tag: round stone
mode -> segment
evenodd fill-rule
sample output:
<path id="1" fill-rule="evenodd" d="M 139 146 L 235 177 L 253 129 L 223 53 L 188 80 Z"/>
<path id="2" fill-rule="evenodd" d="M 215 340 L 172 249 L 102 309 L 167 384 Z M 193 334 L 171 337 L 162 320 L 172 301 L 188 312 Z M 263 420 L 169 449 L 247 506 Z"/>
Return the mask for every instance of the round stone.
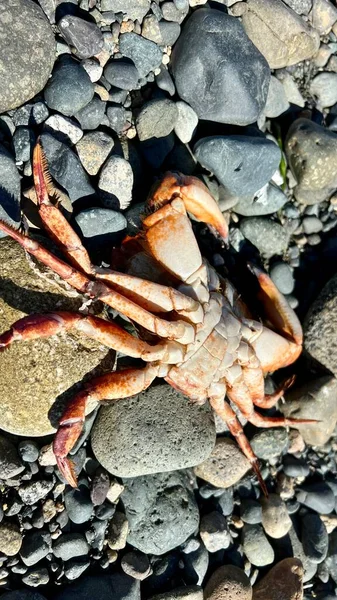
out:
<path id="1" fill-rule="evenodd" d="M 1 4 L 0 25 L 0 36 L 1 40 L 0 53 L 0 114 L 23 104 L 32 98 L 44 88 L 52 69 L 55 58 L 55 42 L 53 32 L 41 9 L 31 0 L 3 0 Z"/>
<path id="2" fill-rule="evenodd" d="M 94 87 L 85 69 L 75 60 L 67 55 L 63 55 L 59 60 L 47 85 L 44 91 L 44 96 L 48 107 L 67 116 L 72 116 L 86 106 L 92 99 L 94 95 Z"/>
<path id="3" fill-rule="evenodd" d="M 161 384 L 150 388 L 136 397 L 121 400 L 101 409 L 91 434 L 92 448 L 97 459 L 110 473 L 123 477 L 131 477 L 186 468 L 200 463 L 210 455 L 215 443 L 215 429 L 211 410 L 207 405 L 197 406 L 192 404 L 181 394 L 166 384 Z"/>
<path id="4" fill-rule="evenodd" d="M 286 451 L 288 444 L 288 435 L 285 428 L 275 428 L 263 431 L 263 430 L 254 435 L 251 441 L 252 448 L 257 457 L 266 460 L 279 456 Z"/>
<path id="5" fill-rule="evenodd" d="M 270 494 L 268 498 L 261 498 L 262 510 L 262 524 L 265 531 L 270 537 L 278 539 L 286 535 L 292 526 L 292 522 L 288 514 L 286 505 L 280 497 L 276 494 Z"/>
<path id="6" fill-rule="evenodd" d="M 259 216 L 266 215 L 278 212 L 279 210 L 288 200 L 282 189 L 273 184 L 269 184 L 260 190 L 259 190 L 252 196 L 240 199 L 238 203 L 236 203 L 233 209 L 235 213 L 244 216 Z"/>
<path id="7" fill-rule="evenodd" d="M 249 579 L 243 570 L 233 565 L 225 565 L 218 568 L 211 576 L 206 585 L 204 592 L 204 596 L 205 600 L 251 600 L 252 596 L 252 587 Z"/>
<path id="8" fill-rule="evenodd" d="M 240 224 L 240 230 L 244 237 L 257 247 L 260 252 L 268 258 L 269 258 L 275 255 L 282 255 L 286 249 L 288 244 L 288 235 L 285 229 L 278 223 L 269 219 L 261 217 L 244 218 Z"/>
<path id="9" fill-rule="evenodd" d="M 0 552 L 8 556 L 13 556 L 17 554 L 20 550 L 22 543 L 22 536 L 17 526 L 11 523 L 0 523 Z"/>
<path id="10" fill-rule="evenodd" d="M 281 293 L 286 294 L 291 294 L 293 291 L 295 283 L 292 269 L 287 263 L 281 262 L 277 262 L 271 267 L 270 272 L 270 276 L 272 280 Z"/>
<path id="11" fill-rule="evenodd" d="M 279 600 L 280 598 L 290 600 L 297 600 L 303 597 L 303 565 L 299 558 L 291 557 L 281 561 L 271 568 L 267 574 L 254 586 L 254 600 Z"/>
<path id="12" fill-rule="evenodd" d="M 224 437 L 225 438 L 217 438 L 215 447 L 209 457 L 202 463 L 197 466 L 194 470 L 196 475 L 202 479 L 210 483 L 214 486 L 220 488 L 226 488 L 235 484 L 250 470 L 251 466 L 249 462 L 240 450 L 236 443 L 232 439 Z"/>
<path id="13" fill-rule="evenodd" d="M 123 90 L 131 91 L 137 88 L 140 76 L 137 69 L 133 63 L 125 59 L 120 59 L 118 60 L 114 59 L 105 66 L 104 71 L 104 75 L 108 82 L 112 85 Z"/>
<path id="14" fill-rule="evenodd" d="M 271 564 L 274 560 L 274 551 L 263 531 L 262 527 L 259 525 L 244 525 L 243 532 L 243 549 L 248 559 L 254 566 L 261 567 Z"/>

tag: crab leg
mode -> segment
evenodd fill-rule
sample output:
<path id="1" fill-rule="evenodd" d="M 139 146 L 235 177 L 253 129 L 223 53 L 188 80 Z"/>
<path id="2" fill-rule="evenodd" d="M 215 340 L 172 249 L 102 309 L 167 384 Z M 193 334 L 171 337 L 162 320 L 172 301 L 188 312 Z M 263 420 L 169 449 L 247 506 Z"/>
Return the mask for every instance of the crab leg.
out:
<path id="1" fill-rule="evenodd" d="M 77 481 L 72 462 L 66 457 L 76 442 L 82 430 L 86 414 L 92 411 L 99 402 L 105 400 L 116 400 L 137 394 L 149 387 L 159 372 L 160 367 L 155 365 L 150 364 L 143 369 L 137 369 L 131 368 L 106 374 L 102 376 L 95 378 L 85 386 L 85 389 L 77 393 L 66 408 L 60 420 L 58 429 L 53 444 L 54 453 L 56 457 L 59 470 L 71 486 L 77 487 Z"/>

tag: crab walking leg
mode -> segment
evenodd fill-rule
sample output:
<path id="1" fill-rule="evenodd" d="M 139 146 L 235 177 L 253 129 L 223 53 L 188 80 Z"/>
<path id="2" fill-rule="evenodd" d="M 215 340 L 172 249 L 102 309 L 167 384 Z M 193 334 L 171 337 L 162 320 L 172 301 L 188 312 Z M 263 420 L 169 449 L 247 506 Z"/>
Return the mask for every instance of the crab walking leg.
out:
<path id="1" fill-rule="evenodd" d="M 30 315 L 19 320 L 7 331 L 0 335 L 0 350 L 6 349 L 13 341 L 25 341 L 50 336 L 73 329 L 106 346 L 134 358 L 140 358 L 147 362 L 158 361 L 165 363 L 175 363 L 183 360 L 184 354 L 183 346 L 174 342 L 163 341 L 153 346 L 133 336 L 113 322 L 107 321 L 98 317 L 69 312 L 54 312 L 56 313 L 38 314 Z"/>
<path id="2" fill-rule="evenodd" d="M 265 394 L 264 389 L 264 376 L 261 367 L 252 368 L 248 367 L 243 367 L 243 373 L 244 381 L 249 389 L 252 400 L 254 405 L 264 409 L 272 408 L 284 394 L 293 384 L 295 380 L 295 376 L 292 376 L 283 381 L 277 389 L 272 394 Z"/>
<path id="3" fill-rule="evenodd" d="M 99 299 L 153 333 L 160 337 L 177 340 L 183 344 L 191 343 L 195 337 L 195 332 L 194 328 L 191 324 L 181 320 L 169 322 L 156 316 L 151 313 L 117 292 L 102 282 L 92 281 L 86 276 L 56 257 L 36 241 L 25 236 L 0 219 L 0 229 L 19 242 L 22 247 L 44 264 L 49 267 L 72 286 L 83 294 L 87 294 L 94 299 Z"/>
<path id="4" fill-rule="evenodd" d="M 71 486 L 77 487 L 77 481 L 72 462 L 66 457 L 76 442 L 82 430 L 86 414 L 92 411 L 99 402 L 105 400 L 116 400 L 129 397 L 139 393 L 149 387 L 160 371 L 160 366 L 149 364 L 143 369 L 139 369 L 129 368 L 122 371 L 118 371 L 101 376 L 94 379 L 85 386 L 85 389 L 77 393 L 66 408 L 60 420 L 58 429 L 53 444 L 53 448 L 56 458 L 59 470 Z"/>

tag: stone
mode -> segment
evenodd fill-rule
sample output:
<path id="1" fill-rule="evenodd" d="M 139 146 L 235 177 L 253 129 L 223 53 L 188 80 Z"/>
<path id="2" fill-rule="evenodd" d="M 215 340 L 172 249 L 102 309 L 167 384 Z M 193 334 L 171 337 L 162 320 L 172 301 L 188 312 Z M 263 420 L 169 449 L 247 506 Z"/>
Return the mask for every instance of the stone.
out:
<path id="1" fill-rule="evenodd" d="M 116 511 L 111 520 L 109 526 L 106 538 L 109 547 L 113 550 L 119 550 L 124 549 L 126 545 L 129 528 L 128 521 L 124 513 Z"/>
<path id="2" fill-rule="evenodd" d="M 185 570 L 184 571 L 184 575 L 189 583 L 193 583 L 199 586 L 201 586 L 204 580 L 209 564 L 209 554 L 204 545 L 200 544 L 199 548 L 194 551 L 187 554 L 183 553 L 183 558 Z"/>
<path id="3" fill-rule="evenodd" d="M 135 33 L 123 33 L 119 39 L 119 45 L 121 54 L 130 59 L 134 64 L 141 78 L 145 77 L 152 71 L 154 71 L 159 68 L 162 62 L 162 51 L 155 43 L 140 36 Z"/>
<path id="4" fill-rule="evenodd" d="M 13 142 L 15 153 L 16 162 L 19 163 L 26 162 L 30 160 L 35 140 L 35 137 L 33 133 L 29 128 L 24 127 L 20 127 L 15 130 L 13 137 Z"/>
<path id="5" fill-rule="evenodd" d="M 165 473 L 132 478 L 123 478 L 125 489 L 121 497 L 129 524 L 129 533 L 127 542 L 139 550 L 147 554 L 162 555 L 183 543 L 195 532 L 199 524 L 199 512 L 190 483 L 189 473 L 181 470 Z"/>
<path id="6" fill-rule="evenodd" d="M 94 131 L 85 134 L 81 140 L 76 145 L 76 150 L 82 164 L 86 171 L 91 175 L 97 175 L 100 169 L 109 155 L 114 145 L 114 141 L 112 137 L 103 131 Z"/>
<path id="7" fill-rule="evenodd" d="M 2 409 L 0 415 L 0 428 L 18 435 L 31 437 L 51 434 L 54 430 L 59 414 L 48 414 L 57 397 L 59 409 L 61 401 L 65 402 L 73 396 L 73 391 L 65 393 L 81 382 L 85 375 L 92 372 L 98 374 L 112 370 L 114 363 L 114 353 L 77 334 L 68 334 L 64 336 L 55 336 L 11 345 L 1 357 L 0 395 L 2 399 Z M 31 267 L 24 252 L 15 241 L 3 238 L 0 242 L 0 270 L 2 297 L 0 301 L 0 331 L 4 332 L 15 322 L 28 314 L 61 310 L 77 311 L 84 300 L 79 296 L 70 298 L 62 286 L 47 271 L 46 267 L 38 266 Z M 105 364 L 99 367 L 104 358 Z M 38 404 L 39 410 L 35 411 Z"/>
<path id="8" fill-rule="evenodd" d="M 98 208 L 93 208 L 82 211 L 76 215 L 75 220 L 87 244 L 88 248 L 92 247 L 97 249 L 98 246 L 103 246 L 108 244 L 112 247 L 118 240 L 121 236 L 122 232 L 126 230 L 127 224 L 126 219 L 122 213 L 110 209 Z"/>
<path id="9" fill-rule="evenodd" d="M 120 477 L 132 477 L 190 467 L 200 463 L 210 455 L 215 443 L 215 431 L 212 413 L 209 407 L 193 405 L 181 394 L 166 384 L 161 384 L 149 388 L 138 396 L 126 399 L 102 408 L 98 416 L 91 435 L 92 449 L 98 461 L 110 472 Z"/>
<path id="10" fill-rule="evenodd" d="M 79 524 L 85 523 L 90 520 L 93 512 L 93 505 L 90 498 L 90 492 L 87 486 L 79 484 L 77 489 L 71 489 L 66 492 L 64 498 L 65 502 L 65 507 L 70 520 L 74 523 Z"/>
<path id="11" fill-rule="evenodd" d="M 23 583 L 32 587 L 37 587 L 41 585 L 46 585 L 49 581 L 49 573 L 47 568 L 36 568 L 34 569 L 30 569 L 22 578 Z"/>
<path id="12" fill-rule="evenodd" d="M 284 70 L 283 70 L 278 73 L 278 78 L 281 82 L 283 86 L 285 93 L 287 99 L 289 103 L 297 106 L 304 107 L 305 105 L 305 101 L 299 89 L 297 84 L 291 75 L 291 74 Z"/>
<path id="13" fill-rule="evenodd" d="M 271 76 L 266 103 L 263 113 L 267 118 L 275 118 L 279 116 L 288 110 L 290 105 L 287 99 L 286 95 L 285 90 L 282 84 L 275 76 Z"/>
<path id="14" fill-rule="evenodd" d="M 324 108 L 330 107 L 334 105 L 337 101 L 337 73 L 323 72 L 317 74 L 312 80 L 310 84 L 310 93 L 316 100 L 318 110 L 323 111 Z"/>
<path id="15" fill-rule="evenodd" d="M 64 568 L 64 574 L 67 579 L 71 581 L 76 579 L 80 577 L 82 574 L 90 565 L 91 564 L 89 559 L 85 559 L 80 561 L 68 561 Z"/>
<path id="16" fill-rule="evenodd" d="M 105 163 L 99 175 L 98 185 L 103 205 L 108 208 L 123 210 L 128 207 L 132 199 L 133 181 L 134 183 L 133 171 L 129 162 L 120 156 L 112 155 Z"/>
<path id="17" fill-rule="evenodd" d="M 16 476 L 24 470 L 24 466 L 21 461 L 18 454 L 15 445 L 6 437 L 0 434 L 0 479 L 5 479 L 12 478 Z"/>
<path id="18" fill-rule="evenodd" d="M 4 220 L 11 225 L 16 228 L 19 226 L 21 218 L 20 211 L 20 203 L 21 187 L 20 176 L 13 157 L 1 143 L 0 145 L 0 170 L 1 174 L 0 181 L 1 192 L 0 197 L 0 218 Z M 6 236 L 1 230 L 0 235 L 0 239 Z"/>
<path id="19" fill-rule="evenodd" d="M 281 261 L 273 264 L 270 270 L 270 276 L 272 280 L 276 286 L 282 294 L 290 294 L 293 292 L 295 284 L 293 273 L 293 271 L 290 266 L 286 263 Z"/>
<path id="20" fill-rule="evenodd" d="M 319 564 L 326 558 L 328 550 L 329 538 L 326 527 L 320 516 L 316 514 L 309 513 L 301 517 L 301 539 L 304 552 L 311 561 Z"/>
<path id="21" fill-rule="evenodd" d="M 174 130 L 179 139 L 184 143 L 189 143 L 193 136 L 198 123 L 198 117 L 194 110 L 186 103 L 182 101 L 177 101 L 176 106 L 178 113 L 177 118 L 174 126 Z"/>
<path id="22" fill-rule="evenodd" d="M 68 118 L 61 115 L 55 114 L 47 118 L 44 125 L 44 131 L 51 131 L 52 136 L 54 132 L 55 137 L 59 137 L 61 141 L 65 141 L 66 143 L 70 141 L 72 144 L 76 144 L 82 138 L 83 134 L 82 130 L 77 123 Z"/>
<path id="23" fill-rule="evenodd" d="M 177 40 L 180 35 L 181 31 L 181 26 L 176 22 L 169 22 L 162 19 L 159 23 L 159 29 L 161 37 L 161 44 L 165 46 L 173 46 Z"/>
<path id="24" fill-rule="evenodd" d="M 311 16 L 312 18 L 312 23 L 315 28 L 319 33 L 322 36 L 328 35 L 337 19 L 337 10 L 335 6 L 328 0 L 314 0 L 313 4 L 313 8 Z"/>
<path id="25" fill-rule="evenodd" d="M 102 101 L 99 97 L 95 95 L 91 101 L 84 107 L 77 112 L 74 115 L 83 130 L 93 130 L 97 129 L 104 120 L 106 107 L 106 102 Z"/>
<path id="26" fill-rule="evenodd" d="M 262 512 L 262 526 L 269 537 L 276 539 L 284 537 L 288 532 L 292 526 L 292 522 L 288 514 L 286 505 L 278 494 L 271 494 L 266 498 L 261 498 Z"/>
<path id="27" fill-rule="evenodd" d="M 252 195 L 266 185 L 278 168 L 281 158 L 281 152 L 278 146 L 272 141 L 262 137 L 238 136 L 214 136 L 200 139 L 194 148 L 195 157 L 201 165 L 213 173 L 224 188 L 226 193 L 238 196 Z"/>
<path id="28" fill-rule="evenodd" d="M 250 562 L 255 566 L 262 567 L 273 563 L 275 558 L 273 549 L 265 535 L 261 526 L 257 524 L 255 525 L 251 525 L 245 524 L 243 528 L 243 546 L 244 552 Z"/>
<path id="29" fill-rule="evenodd" d="M 297 427 L 306 443 L 315 446 L 320 446 L 325 444 L 330 438 L 335 427 L 337 419 L 337 408 L 336 404 L 337 382 L 335 378 L 331 375 L 324 375 L 313 380 L 309 380 L 300 386 L 296 386 L 287 392 L 285 403 L 280 405 L 280 409 L 286 417 L 301 419 L 316 419 L 319 421 L 313 424 L 299 424 Z M 321 339 L 321 334 L 319 329 L 317 331 Z"/>
<path id="30" fill-rule="evenodd" d="M 240 230 L 244 237 L 257 247 L 260 252 L 267 258 L 269 258 L 275 255 L 282 255 L 285 251 L 288 245 L 288 240 L 289 240 L 287 231 L 278 223 L 269 219 L 261 217 L 244 218 L 240 223 Z"/>
<path id="31" fill-rule="evenodd" d="M 243 216 L 261 216 L 276 213 L 280 210 L 288 200 L 288 199 L 282 189 L 272 184 L 267 184 L 266 186 L 256 192 L 253 197 L 249 196 L 249 197 L 239 199 L 233 208 L 234 212 Z"/>
<path id="32" fill-rule="evenodd" d="M 217 568 L 211 576 L 206 585 L 204 592 L 204 596 L 205 600 L 252 600 L 252 587 L 249 579 L 243 570 L 233 565 L 228 564 Z"/>
<path id="33" fill-rule="evenodd" d="M 55 596 L 55 600 L 72 600 L 76 597 L 76 600 L 87 600 L 96 597 L 102 600 L 131 600 L 140 600 L 140 582 L 124 574 L 117 573 L 107 575 L 82 577 L 80 581 L 74 584 L 62 586 L 62 588 Z"/>
<path id="34" fill-rule="evenodd" d="M 53 481 L 38 479 L 40 480 L 30 482 L 22 485 L 21 486 L 18 491 L 18 493 L 23 503 L 30 506 L 41 500 L 47 496 L 54 486 Z"/>
<path id="35" fill-rule="evenodd" d="M 288 6 L 298 14 L 300 14 L 307 15 L 310 11 L 312 7 L 313 1 L 314 0 L 284 0 L 285 4 Z"/>
<path id="36" fill-rule="evenodd" d="M 66 55 L 60 58 L 53 71 L 52 76 L 44 90 L 44 95 L 46 103 L 48 107 L 67 116 L 72 116 L 90 102 L 94 95 L 94 87 L 86 71 L 76 60 Z"/>
<path id="37" fill-rule="evenodd" d="M 51 537 L 49 532 L 43 531 L 34 531 L 25 535 L 23 541 L 20 552 L 20 556 L 23 562 L 27 566 L 33 566 L 48 555 L 51 550 L 52 542 Z"/>
<path id="38" fill-rule="evenodd" d="M 228 488 L 236 483 L 250 470 L 251 466 L 249 462 L 245 457 L 237 445 L 236 442 L 229 438 L 224 437 L 222 438 L 217 438 L 215 447 L 209 457 L 197 466 L 194 470 L 195 474 L 202 479 L 209 482 L 214 486 L 220 488 Z"/>
<path id="39" fill-rule="evenodd" d="M 248 498 L 241 501 L 240 508 L 240 517 L 244 523 L 253 524 L 258 524 L 262 522 L 262 508 L 260 503 L 252 499 Z"/>
<path id="40" fill-rule="evenodd" d="M 227 549 L 231 543 L 231 536 L 227 524 L 227 519 L 220 513 L 216 511 L 212 511 L 214 512 L 208 513 L 201 518 L 200 527 L 200 536 L 208 552 L 213 553 L 223 549 Z"/>
<path id="41" fill-rule="evenodd" d="M 155 80 L 158 87 L 159 88 L 167 92 L 170 96 L 174 96 L 176 92 L 173 80 L 167 68 L 163 64 L 160 69 L 160 73 L 156 76 Z M 186 131 L 190 129 L 190 124 L 187 120 L 186 127 Z"/>
<path id="42" fill-rule="evenodd" d="M 337 190 L 337 176 L 334 168 L 337 152 L 337 137 L 336 133 L 332 132 L 309 120 L 301 118 L 295 121 L 290 128 L 285 143 L 285 149 L 289 165 L 297 183 L 294 189 L 295 196 L 298 201 L 307 205 L 312 205 L 327 199 Z"/>
<path id="43" fill-rule="evenodd" d="M 246 10 L 242 17 L 243 25 L 248 36 L 268 62 L 271 69 L 278 69 L 296 64 L 315 55 L 319 47 L 320 41 L 318 32 L 308 26 L 302 18 L 290 9 L 280 0 L 248 0 Z M 280 30 L 280 21 L 283 25 Z"/>
<path id="44" fill-rule="evenodd" d="M 296 497 L 297 497 L 298 502 L 320 514 L 330 514 L 334 510 L 335 504 L 335 500 L 334 495 L 330 487 L 324 482 L 319 482 L 308 485 L 302 485 Z"/>
<path id="45" fill-rule="evenodd" d="M 20 550 L 22 543 L 22 536 L 20 532 L 18 527 L 13 523 L 0 523 L 0 552 L 8 556 L 15 556 Z"/>
<path id="46" fill-rule="evenodd" d="M 288 436 L 285 428 L 275 428 L 271 429 L 268 429 L 264 431 L 263 430 L 254 435 L 250 442 L 252 448 L 257 457 L 264 460 L 277 457 L 286 452 L 288 445 Z"/>
<path id="47" fill-rule="evenodd" d="M 89 76 L 91 81 L 94 83 L 98 82 L 101 78 L 103 73 L 103 66 L 101 66 L 97 59 L 98 58 L 87 58 L 81 61 L 81 66 L 85 69 Z"/>
<path id="48" fill-rule="evenodd" d="M 121 561 L 121 566 L 124 572 L 128 575 L 142 581 L 152 574 L 152 568 L 150 564 L 149 559 L 147 555 L 140 552 L 132 551 L 125 554 L 124 555 Z"/>
<path id="49" fill-rule="evenodd" d="M 283 470 L 285 474 L 289 477 L 295 477 L 293 478 L 302 477 L 300 478 L 307 477 L 310 473 L 310 467 L 304 459 L 298 459 L 288 454 L 284 457 L 283 462 Z M 296 430 L 291 430 L 294 431 Z M 289 452 L 290 448 L 288 451 Z"/>
<path id="50" fill-rule="evenodd" d="M 188 12 L 189 8 L 189 2 L 180 2 L 179 8 L 176 2 L 170 1 L 165 1 L 161 6 L 163 17 L 166 21 L 172 21 L 181 24 L 185 18 Z"/>
<path id="51" fill-rule="evenodd" d="M 265 60 L 248 38 L 238 20 L 218 10 L 207 8 L 200 8 L 193 13 L 184 24 L 183 30 L 173 50 L 171 63 L 174 80 L 179 96 L 192 107 L 200 119 L 239 125 L 246 125 L 255 121 L 263 109 L 266 101 L 270 76 L 269 68 Z M 194 60 L 198 55 L 198 61 Z"/>
<path id="52" fill-rule="evenodd" d="M 320 220 L 320 219 L 314 216 L 306 216 L 302 221 L 303 230 L 306 235 L 311 235 L 312 233 L 316 233 L 320 232 L 323 228 L 323 224 Z"/>
<path id="53" fill-rule="evenodd" d="M 67 561 L 75 557 L 82 556 L 86 556 L 88 553 L 90 548 L 83 534 L 79 533 L 63 533 L 60 537 L 55 540 L 53 544 L 53 552 L 56 557 L 62 559 L 63 561 Z"/>
<path id="54" fill-rule="evenodd" d="M 335 583 L 337 582 L 337 530 L 334 530 L 329 537 L 329 543 L 328 554 L 324 564 L 327 568 L 328 572 Z"/>
<path id="55" fill-rule="evenodd" d="M 39 454 L 39 448 L 35 442 L 31 440 L 22 440 L 21 442 L 20 440 L 18 447 L 18 451 L 22 460 L 26 462 L 34 462 L 38 460 Z"/>
<path id="56" fill-rule="evenodd" d="M 138 136 L 141 142 L 152 139 L 165 137 L 170 134 L 174 127 L 178 117 L 178 110 L 175 103 L 168 98 L 151 100 L 142 106 L 136 119 L 136 127 Z"/>
<path id="57" fill-rule="evenodd" d="M 291 557 L 282 560 L 272 567 L 269 571 L 258 583 L 254 585 L 253 592 L 253 600 L 299 600 L 303 598 L 303 566 L 301 560 L 295 557 Z"/>
<path id="58" fill-rule="evenodd" d="M 150 600 L 203 600 L 203 591 L 201 587 L 195 585 L 191 586 L 186 585 L 179 588 L 175 588 L 169 591 L 159 594 L 152 596 Z"/>
<path id="59" fill-rule="evenodd" d="M 130 90 L 138 89 L 140 76 L 137 69 L 134 64 L 130 61 L 123 59 L 114 59 L 112 62 L 108 62 L 104 69 L 104 75 L 108 82 L 112 85 L 123 90 L 131 91 Z"/>
<path id="60" fill-rule="evenodd" d="M 1 7 L 0 32 L 1 41 L 0 62 L 0 114 L 20 106 L 38 94 L 44 87 L 52 70 L 55 58 L 55 45 L 54 34 L 41 9 L 32 0 L 3 0 Z"/>
<path id="61" fill-rule="evenodd" d="M 113 11 L 115 13 L 122 13 L 129 19 L 133 21 L 137 20 L 141 23 L 144 17 L 150 9 L 150 0 L 101 0 L 101 12 L 109 11 Z"/>
<path id="62" fill-rule="evenodd" d="M 81 59 L 92 57 L 100 52 L 104 45 L 103 36 L 98 26 L 94 23 L 86 21 L 84 19 L 71 15 L 66 15 L 59 20 L 57 24 L 62 36 L 69 45 L 74 47 L 76 56 Z"/>
<path id="63" fill-rule="evenodd" d="M 111 129 L 119 135 L 123 134 L 123 136 L 130 126 L 130 124 L 128 121 L 128 114 L 123 106 L 114 105 L 110 105 L 107 109 L 107 115 Z"/>

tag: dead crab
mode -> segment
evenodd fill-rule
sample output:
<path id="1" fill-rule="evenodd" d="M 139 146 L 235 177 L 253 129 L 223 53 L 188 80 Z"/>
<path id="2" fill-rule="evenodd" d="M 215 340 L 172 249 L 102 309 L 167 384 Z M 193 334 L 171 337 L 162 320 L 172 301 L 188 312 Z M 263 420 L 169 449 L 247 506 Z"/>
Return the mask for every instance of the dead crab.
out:
<path id="1" fill-rule="evenodd" d="M 197 178 L 174 174 L 167 174 L 147 201 L 152 213 L 144 219 L 142 233 L 137 239 L 137 245 L 150 256 L 164 276 L 164 282 L 174 281 L 176 285 L 169 287 L 117 271 L 94 267 L 79 238 L 57 207 L 50 199 L 52 186 L 40 143 L 34 149 L 33 172 L 41 219 L 53 240 L 58 244 L 70 264 L 59 259 L 38 243 L 1 221 L 0 228 L 20 243 L 22 247 L 55 272 L 81 293 L 104 302 L 152 335 L 150 344 L 147 336 L 135 337 L 113 322 L 89 315 L 67 312 L 31 315 L 21 319 L 0 336 L 0 349 L 4 349 L 14 341 L 25 340 L 54 335 L 63 330 L 75 329 L 105 345 L 132 357 L 141 358 L 146 364 L 144 368 L 128 368 L 95 378 L 73 397 L 61 418 L 53 446 L 59 468 L 71 486 L 77 486 L 73 465 L 67 456 L 81 433 L 85 417 L 100 401 L 115 400 L 137 394 L 148 387 L 156 377 L 162 377 L 194 402 L 203 403 L 208 399 L 215 412 L 224 420 L 257 474 L 264 492 L 266 491 L 255 456 L 234 411 L 225 399 L 226 395 L 240 410 L 243 416 L 258 427 L 286 426 L 304 422 L 282 417 L 266 417 L 255 411 L 255 407 L 267 408 L 274 405 L 289 385 L 289 379 L 274 394 L 266 395 L 264 391 L 264 375 L 291 364 L 301 354 L 302 330 L 297 317 L 267 275 L 254 267 L 250 267 L 259 284 L 259 297 L 266 317 L 264 323 L 253 319 L 230 282 L 221 278 L 201 256 L 187 212 L 206 223 L 224 239 L 227 235 L 226 221 L 207 189 Z"/>

